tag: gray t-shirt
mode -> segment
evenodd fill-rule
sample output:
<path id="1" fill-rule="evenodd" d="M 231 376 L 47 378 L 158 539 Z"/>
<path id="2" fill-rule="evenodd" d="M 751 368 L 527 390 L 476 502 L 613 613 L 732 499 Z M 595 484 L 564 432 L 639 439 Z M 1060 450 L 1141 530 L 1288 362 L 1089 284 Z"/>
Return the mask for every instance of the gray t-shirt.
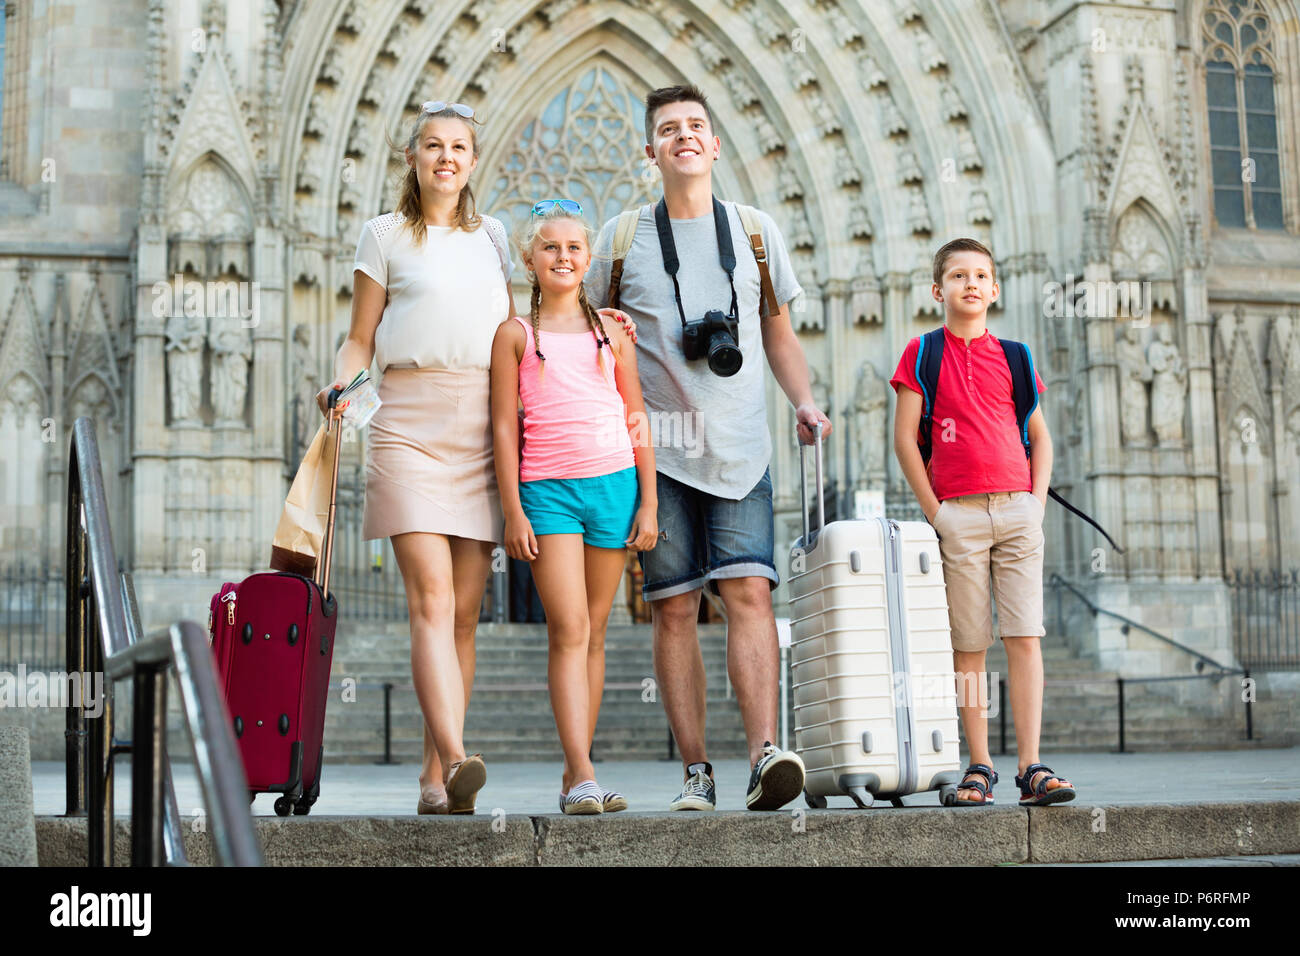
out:
<path id="1" fill-rule="evenodd" d="M 719 377 L 709 369 L 706 357 L 688 361 L 683 353 L 681 318 L 676 307 L 672 279 L 664 269 L 652 206 L 642 207 L 635 236 L 624 263 L 620 289 L 620 306 L 636 323 L 638 369 L 655 448 L 657 470 L 681 482 L 718 497 L 740 500 L 755 486 L 768 466 L 772 449 L 765 408 L 764 371 L 766 366 L 760 327 L 760 279 L 757 263 L 733 202 L 726 202 L 737 263 L 734 276 L 739 318 L 738 342 L 743 358 L 741 369 L 731 377 Z M 726 273 L 720 263 L 712 213 L 702 217 L 670 221 L 679 261 L 678 279 L 686 321 L 696 321 L 712 308 L 727 313 L 732 299 Z M 778 304 L 786 304 L 802 291 L 795 277 L 783 237 L 771 217 L 760 211 L 759 216 L 770 273 Z M 605 224 L 596 241 L 592 264 L 584 281 L 589 300 L 598 308 L 606 306 L 617 216 Z"/>

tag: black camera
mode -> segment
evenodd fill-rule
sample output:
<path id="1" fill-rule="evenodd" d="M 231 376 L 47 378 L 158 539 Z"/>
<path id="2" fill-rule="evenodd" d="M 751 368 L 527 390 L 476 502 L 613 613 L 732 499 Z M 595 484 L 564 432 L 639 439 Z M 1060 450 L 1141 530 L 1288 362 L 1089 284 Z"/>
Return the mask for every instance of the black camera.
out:
<path id="1" fill-rule="evenodd" d="M 687 360 L 695 360 L 706 354 L 710 370 L 719 376 L 726 377 L 736 374 L 742 366 L 742 354 L 738 346 L 738 319 L 726 316 L 720 310 L 709 310 L 702 319 L 686 323 L 683 328 L 683 349 Z"/>

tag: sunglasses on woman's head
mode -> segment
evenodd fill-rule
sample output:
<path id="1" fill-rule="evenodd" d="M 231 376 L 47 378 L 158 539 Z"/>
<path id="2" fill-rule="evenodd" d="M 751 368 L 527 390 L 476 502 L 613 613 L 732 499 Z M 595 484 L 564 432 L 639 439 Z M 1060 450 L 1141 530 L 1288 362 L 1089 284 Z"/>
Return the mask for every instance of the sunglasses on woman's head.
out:
<path id="1" fill-rule="evenodd" d="M 538 216 L 543 215 L 551 209 L 557 207 L 566 212 L 573 215 L 582 215 L 582 207 L 578 202 L 570 199 L 557 199 L 540 200 L 532 208 L 532 216 Z"/>
<path id="2" fill-rule="evenodd" d="M 451 109 L 465 119 L 472 119 L 474 116 L 474 110 L 465 104 L 457 103 L 448 103 L 441 101 L 427 101 L 422 106 L 422 113 L 437 113 L 447 109 Z"/>

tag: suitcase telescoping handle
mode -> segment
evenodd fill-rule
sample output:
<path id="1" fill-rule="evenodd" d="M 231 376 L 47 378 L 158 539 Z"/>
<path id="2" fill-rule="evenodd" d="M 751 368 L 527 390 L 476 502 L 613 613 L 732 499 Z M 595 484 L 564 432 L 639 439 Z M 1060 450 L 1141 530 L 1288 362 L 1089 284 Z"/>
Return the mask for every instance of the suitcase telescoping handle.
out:
<path id="1" fill-rule="evenodd" d="M 817 523 L 816 530 L 819 535 L 825 524 L 823 480 L 822 425 L 819 420 L 814 431 L 814 465 L 817 494 Z M 811 544 L 809 522 L 808 495 L 806 468 L 806 445 L 799 441 L 800 457 L 800 472 L 803 533 L 802 544 L 806 550 Z"/>
<path id="2" fill-rule="evenodd" d="M 313 577 L 320 586 L 323 600 L 328 600 L 329 594 L 328 590 L 332 558 L 336 511 L 336 497 L 341 445 L 340 435 L 341 425 L 340 417 L 336 409 L 340 389 L 331 389 L 328 395 L 328 407 L 327 428 L 334 433 L 334 446 L 328 515 L 324 546 Z"/>

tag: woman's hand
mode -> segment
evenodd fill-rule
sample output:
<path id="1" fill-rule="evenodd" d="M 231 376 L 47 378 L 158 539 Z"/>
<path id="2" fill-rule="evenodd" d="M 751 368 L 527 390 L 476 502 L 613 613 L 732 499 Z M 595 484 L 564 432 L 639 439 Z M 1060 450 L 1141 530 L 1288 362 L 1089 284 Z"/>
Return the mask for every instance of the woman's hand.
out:
<path id="1" fill-rule="evenodd" d="M 624 544 L 632 550 L 639 552 L 651 550 L 656 544 L 659 532 L 657 522 L 657 506 L 643 504 L 638 509 L 635 514 L 631 533 Z"/>
<path id="2" fill-rule="evenodd" d="M 531 524 L 524 514 L 520 513 L 513 516 L 506 516 L 504 533 L 506 552 L 512 558 L 530 562 L 536 559 L 539 553 L 537 541 L 532 529 Z"/>
<path id="3" fill-rule="evenodd" d="M 336 389 L 340 391 L 347 386 L 348 382 L 340 379 L 323 388 L 317 393 L 316 401 L 323 416 L 328 416 L 328 397 L 330 392 Z M 350 401 L 345 401 L 340 405 L 336 405 L 336 411 L 340 413 L 347 407 Z"/>
<path id="4" fill-rule="evenodd" d="M 628 315 L 620 310 L 609 308 L 597 310 L 602 317 L 613 320 L 624 326 L 625 330 L 632 341 L 635 345 L 636 339 L 636 325 Z"/>

